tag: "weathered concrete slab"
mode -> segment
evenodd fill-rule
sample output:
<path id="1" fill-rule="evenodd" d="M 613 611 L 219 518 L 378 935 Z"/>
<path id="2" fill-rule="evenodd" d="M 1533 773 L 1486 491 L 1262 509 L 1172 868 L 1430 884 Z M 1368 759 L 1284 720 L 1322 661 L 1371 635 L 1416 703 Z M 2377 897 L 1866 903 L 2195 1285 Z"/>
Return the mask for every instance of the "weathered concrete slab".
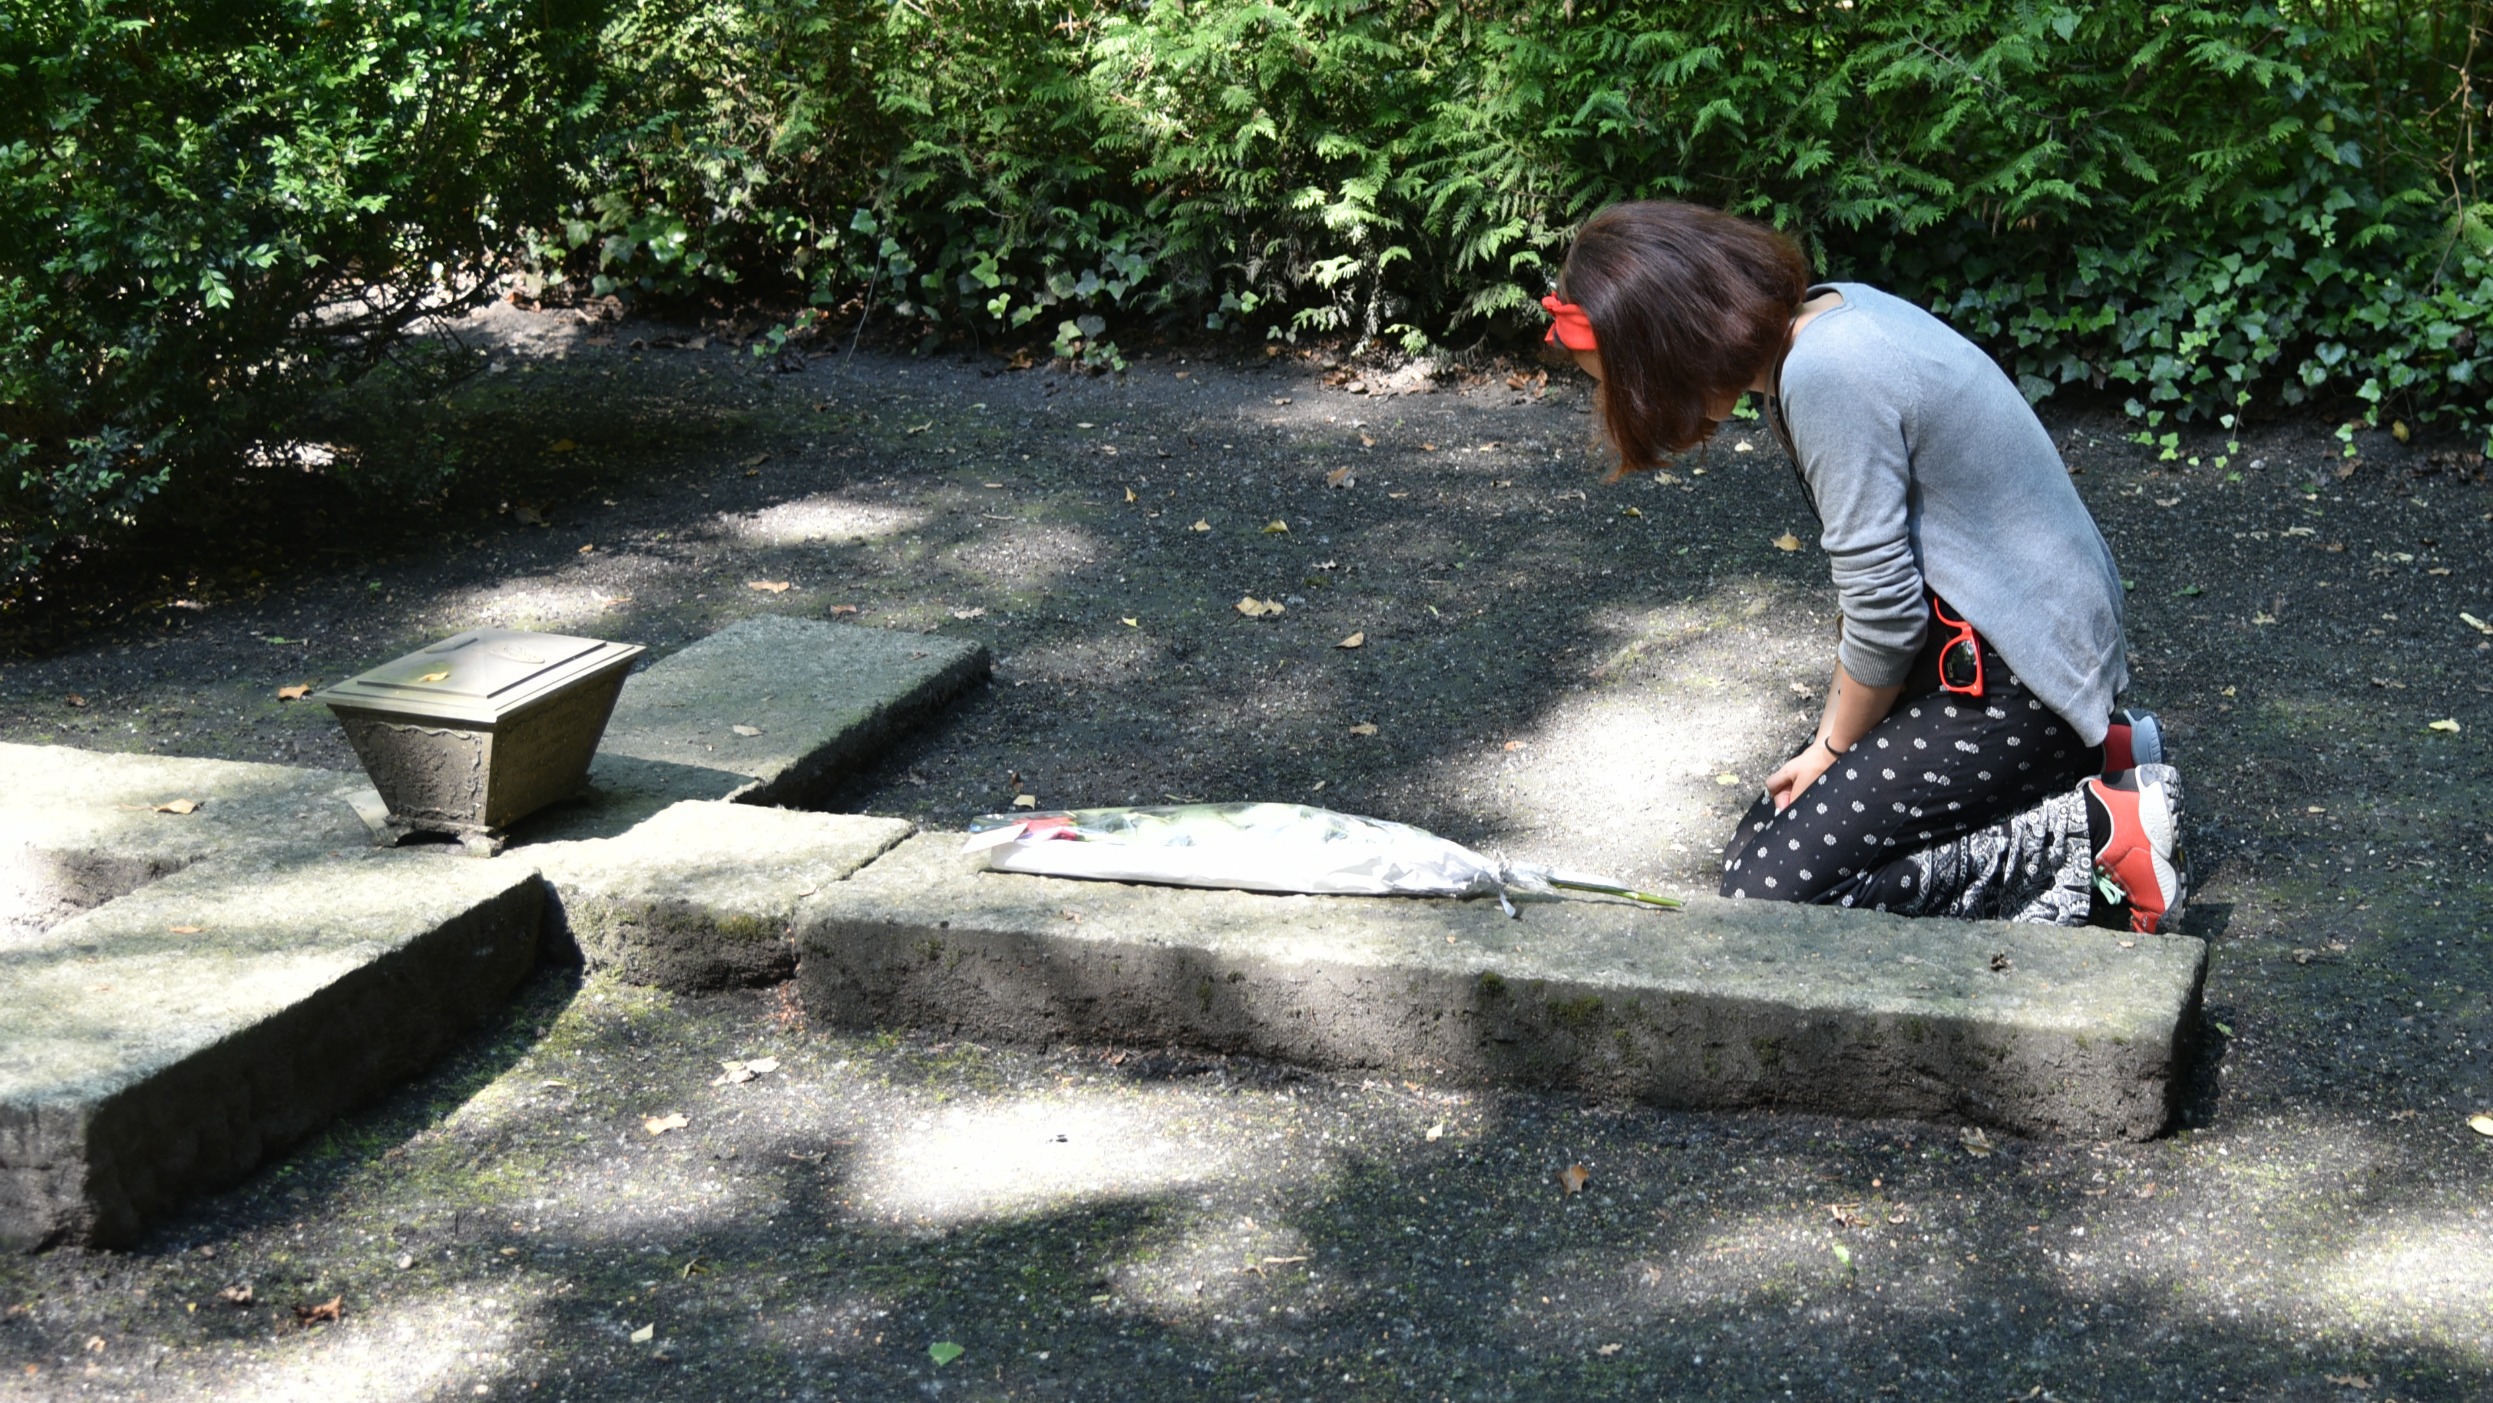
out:
<path id="1" fill-rule="evenodd" d="M 616 970 L 629 980 L 682 991 L 780 982 L 794 974 L 796 961 L 792 926 L 800 901 L 847 877 L 909 836 L 915 827 L 904 820 L 805 812 L 732 803 L 689 801 L 675 804 L 615 838 L 531 845 L 519 855 L 539 867 L 557 894 L 547 927 L 549 953 Z"/>
<path id="2" fill-rule="evenodd" d="M 130 891 L 147 882 L 215 856 L 252 857 L 370 845 L 373 836 L 357 805 L 378 816 L 380 799 L 360 774 L 250 763 L 86 751 L 69 747 L 0 744 L 0 927 L 41 927 Z M 198 805 L 188 814 L 157 811 L 177 799 Z"/>
<path id="3" fill-rule="evenodd" d="M 1564 1088 L 1691 1108 L 1769 1107 L 1836 1114 L 1974 1121 L 2024 1134 L 2146 1139 L 2168 1124 L 2193 1042 L 2206 957 L 2203 942 L 2008 925 L 1894 918 L 1868 913 L 1697 898 L 1681 913 L 1597 903 L 1533 904 L 1511 921 L 1491 903 L 1269 896 L 1036 878 L 978 871 L 954 834 L 928 833 L 808 900 L 799 921 L 800 982 L 809 1016 L 845 1026 L 920 1026 L 993 1040 L 1161 1042 L 1476 1082 Z"/>
<path id="4" fill-rule="evenodd" d="M 146 1217 L 189 1193 L 229 1183 L 335 1114 L 415 1073 L 509 993 L 535 960 L 544 888 L 530 865 L 510 859 L 483 861 L 434 851 L 388 852 L 365 848 L 338 855 L 225 858 L 193 866 L 0 952 L 0 1244 L 22 1249 L 69 1241 L 108 1245 L 132 1241 Z"/>
<path id="5" fill-rule="evenodd" d="M 608 726 L 592 781 L 603 784 L 609 756 L 742 775 L 748 782 L 729 795 L 684 794 L 677 797 L 729 797 L 751 804 L 798 805 L 817 796 L 852 766 L 987 673 L 990 663 L 983 644 L 780 616 L 743 620 L 650 666 L 627 682 Z"/>

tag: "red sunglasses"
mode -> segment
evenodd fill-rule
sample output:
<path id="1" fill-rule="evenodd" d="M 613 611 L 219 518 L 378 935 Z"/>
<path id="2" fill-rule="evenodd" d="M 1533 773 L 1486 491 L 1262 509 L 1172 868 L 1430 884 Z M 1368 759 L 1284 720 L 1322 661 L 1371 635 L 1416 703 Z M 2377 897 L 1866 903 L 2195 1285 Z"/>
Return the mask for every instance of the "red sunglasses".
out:
<path id="1" fill-rule="evenodd" d="M 1932 602 L 1934 618 L 1952 633 L 1941 649 L 1939 660 L 1940 685 L 1944 691 L 1979 698 L 1983 693 L 1983 670 L 1980 647 L 1973 626 L 1966 620 L 1951 615 L 1945 605 L 1934 596 Z"/>

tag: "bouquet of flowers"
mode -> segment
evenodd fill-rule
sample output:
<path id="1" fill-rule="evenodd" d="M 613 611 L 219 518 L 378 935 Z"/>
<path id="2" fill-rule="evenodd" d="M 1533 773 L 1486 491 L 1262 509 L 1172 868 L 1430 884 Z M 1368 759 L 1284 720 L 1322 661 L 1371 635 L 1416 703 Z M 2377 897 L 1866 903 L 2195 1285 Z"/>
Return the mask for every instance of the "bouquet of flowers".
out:
<path id="1" fill-rule="evenodd" d="M 1599 878 L 1495 859 L 1411 826 L 1292 804 L 1240 803 L 1114 808 L 982 816 L 972 821 L 966 852 L 983 853 L 991 870 L 1069 877 L 1292 893 L 1361 895 L 1496 896 L 1507 915 L 1515 915 L 1512 894 L 1553 897 L 1566 890 L 1597 893 L 1662 907 L 1678 907 L 1679 901 Z"/>

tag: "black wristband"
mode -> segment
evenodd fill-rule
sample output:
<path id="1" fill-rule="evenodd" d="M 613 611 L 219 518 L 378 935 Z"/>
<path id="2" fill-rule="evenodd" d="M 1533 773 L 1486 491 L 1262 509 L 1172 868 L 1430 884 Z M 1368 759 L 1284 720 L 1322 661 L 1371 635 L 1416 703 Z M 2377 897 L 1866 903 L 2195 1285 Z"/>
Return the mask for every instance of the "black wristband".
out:
<path id="1" fill-rule="evenodd" d="M 1822 734 L 1819 738 L 1819 742 L 1830 754 L 1839 758 L 1847 754 L 1848 750 L 1838 750 L 1833 746 L 1829 737 Z"/>

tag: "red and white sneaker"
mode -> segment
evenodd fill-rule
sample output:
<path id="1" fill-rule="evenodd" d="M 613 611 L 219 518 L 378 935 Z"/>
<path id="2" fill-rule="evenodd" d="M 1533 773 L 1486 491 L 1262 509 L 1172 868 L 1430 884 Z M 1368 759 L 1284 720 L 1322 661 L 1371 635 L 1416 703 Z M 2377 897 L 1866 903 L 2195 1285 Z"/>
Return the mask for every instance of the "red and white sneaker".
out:
<path id="1" fill-rule="evenodd" d="M 2111 776 L 2143 766 L 2167 763 L 2159 721 L 2153 713 L 2142 709 L 2122 709 L 2113 713 L 2105 741 L 2102 774 Z"/>
<path id="2" fill-rule="evenodd" d="M 2175 931 L 2187 898 L 2188 874 L 2178 832 L 2182 804 L 2178 772 L 2166 764 L 2147 764 L 2110 778 L 2085 781 L 2092 831 L 2105 834 L 2095 853 L 2095 883 L 2112 916 L 2124 919 L 2129 930 L 2158 935 Z"/>

